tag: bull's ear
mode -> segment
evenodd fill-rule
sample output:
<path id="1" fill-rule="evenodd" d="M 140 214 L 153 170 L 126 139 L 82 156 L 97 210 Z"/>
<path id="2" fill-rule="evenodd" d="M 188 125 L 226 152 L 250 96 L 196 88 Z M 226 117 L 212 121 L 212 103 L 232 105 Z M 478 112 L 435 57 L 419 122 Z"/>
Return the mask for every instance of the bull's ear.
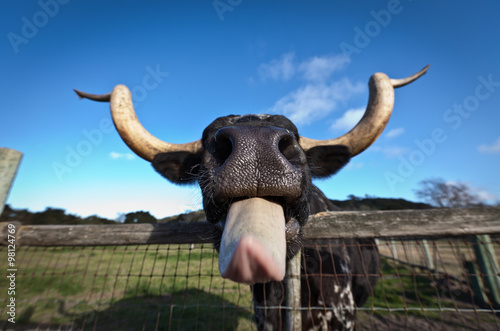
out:
<path id="1" fill-rule="evenodd" d="M 312 177 L 315 178 L 324 178 L 334 174 L 349 162 L 351 154 L 346 146 L 340 145 L 335 145 L 331 146 L 319 146 L 309 149 L 306 154 Z"/>
<path id="2" fill-rule="evenodd" d="M 160 174 L 172 182 L 178 184 L 189 184 L 196 180 L 201 160 L 201 153 L 179 152 L 169 152 L 167 153 L 160 153 L 155 156 L 152 162 L 154 169 Z"/>

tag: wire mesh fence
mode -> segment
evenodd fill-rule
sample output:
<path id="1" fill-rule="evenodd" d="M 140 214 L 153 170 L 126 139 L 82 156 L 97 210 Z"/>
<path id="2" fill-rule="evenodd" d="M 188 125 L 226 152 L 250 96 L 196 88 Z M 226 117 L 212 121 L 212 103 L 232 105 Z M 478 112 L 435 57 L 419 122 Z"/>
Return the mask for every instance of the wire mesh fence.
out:
<path id="1" fill-rule="evenodd" d="M 251 287 L 222 279 L 218 270 L 218 256 L 210 243 L 187 244 L 98 245 L 88 246 L 34 246 L 24 245 L 16 248 L 15 310 L 16 316 L 15 330 L 256 330 Z M 500 330 L 500 305 L 498 294 L 500 274 L 498 268 L 500 249 L 500 232 L 494 233 L 490 231 L 490 235 L 442 236 L 413 238 L 403 237 L 380 237 L 376 242 L 381 255 L 381 274 L 364 276 L 378 276 L 379 280 L 372 295 L 362 307 L 357 307 L 357 330 Z M 8 322 L 9 302 L 8 290 L 11 285 L 9 278 L 3 276 L 0 281 L 0 326 L 5 330 L 14 329 L 13 324 Z M 300 308 L 303 317 L 326 309 L 314 303 Z M 0 246 L 0 261 L 7 261 L 8 246 Z M 284 301 L 274 309 L 289 309 Z M 490 270 L 484 268 L 484 259 L 489 261 Z M 302 256 L 303 262 L 307 263 L 308 256 Z"/>
<path id="2" fill-rule="evenodd" d="M 154 245 L 75 247 L 22 247 L 17 252 L 17 266 L 16 301 L 17 308 L 16 329 L 63 330 L 179 330 L 234 329 L 238 326 L 250 330 L 252 326 L 251 294 L 246 286 L 224 281 L 218 273 L 217 256 L 210 244 L 198 245 Z M 4 297 L 1 307 L 2 325 L 6 326 L 6 311 L 7 302 Z M 7 285 L 4 277 L 0 284 L 3 290 Z"/>
<path id="3" fill-rule="evenodd" d="M 454 238 L 450 237 L 422 240 L 382 240 L 377 243 L 383 258 L 380 278 L 369 305 L 360 308 L 362 315 L 369 315 L 367 323 L 361 323 L 364 329 L 390 329 L 394 330 L 405 329 L 416 330 L 420 329 L 445 330 L 500 330 L 499 303 L 494 300 L 492 291 L 484 285 L 489 277 L 499 278 L 498 268 L 493 274 L 482 273 L 477 256 L 477 246 L 485 245 L 485 242 L 476 242 L 475 237 Z M 500 241 L 494 236 L 493 245 L 496 252 L 500 252 Z M 498 263 L 494 254 L 491 262 Z M 477 288 L 477 284 L 481 284 L 481 290 Z M 475 266 L 471 270 L 470 265 Z"/>
<path id="4" fill-rule="evenodd" d="M 24 330 L 250 330 L 254 329 L 252 297 L 249 286 L 234 283 L 221 278 L 218 271 L 217 254 L 209 244 L 185 245 L 156 245 L 69 247 L 20 247 L 17 252 L 17 264 L 16 303 L 17 307 L 16 330 Z M 380 239 L 378 246 L 382 255 L 379 279 L 373 295 L 363 307 L 358 307 L 357 328 L 361 330 L 402 330 L 433 329 L 500 330 L 499 308 L 486 290 L 486 301 L 473 290 L 473 282 L 486 283 L 486 277 L 497 276 L 470 272 L 467 263 L 478 264 L 473 246 L 484 244 L 472 242 L 471 238 L 441 238 L 434 240 L 427 240 L 434 268 L 430 270 L 422 240 L 400 241 Z M 7 297 L 3 296 L 0 313 L 3 328 L 7 328 Z M 500 241 L 494 236 L 492 242 L 496 252 L 500 253 Z M 0 280 L 0 286 L 5 293 L 9 283 L 5 277 Z M 307 312 L 324 307 L 303 307 Z M 6 247 L 1 247 L 2 256 L 6 256 Z"/>

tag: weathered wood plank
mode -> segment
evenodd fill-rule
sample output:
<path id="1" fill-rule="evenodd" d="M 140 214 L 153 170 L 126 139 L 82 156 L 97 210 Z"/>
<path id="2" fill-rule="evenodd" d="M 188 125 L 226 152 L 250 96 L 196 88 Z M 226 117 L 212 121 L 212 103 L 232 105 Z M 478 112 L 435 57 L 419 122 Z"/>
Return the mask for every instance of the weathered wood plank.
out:
<path id="1" fill-rule="evenodd" d="M 311 216 L 308 223 L 304 228 L 305 237 L 309 239 L 318 238 L 407 237 L 460 236 L 467 235 L 500 233 L 500 208 L 496 207 L 471 209 L 444 209 L 388 211 L 352 212 L 326 212 Z M 213 227 L 210 223 L 201 223 L 131 224 L 113 225 L 47 225 L 31 226 L 25 225 L 18 227 L 16 244 L 20 245 L 43 246 L 113 245 L 185 243 L 207 243 L 211 242 Z M 0 234 L 4 239 L 6 227 L 0 227 Z"/>
<path id="2" fill-rule="evenodd" d="M 440 209 L 418 210 L 392 211 L 350 212 L 321 213 L 312 216 L 304 231 L 307 238 L 330 238 L 335 237 L 339 238 L 354 237 L 396 237 L 419 236 L 453 236 L 483 233 L 494 233 L 500 230 L 500 208 L 478 208 L 476 209 Z"/>
<path id="3" fill-rule="evenodd" d="M 304 228 L 305 238 L 326 238 L 397 237 L 453 236 L 498 233 L 500 229 L 500 207 L 485 207 L 483 208 L 457 209 L 400 210 L 396 211 L 343 212 L 327 212 L 314 215 L 310 218 L 308 223 Z"/>
<path id="4" fill-rule="evenodd" d="M 0 147 L 0 215 L 3 211 L 4 205 L 10 190 L 18 169 L 21 160 L 23 155 L 21 152 L 8 148 Z"/>
<path id="5" fill-rule="evenodd" d="M 100 225 L 54 225 L 22 226 L 18 229 L 17 238 L 18 245 L 44 246 L 71 246 L 120 245 L 145 244 L 159 244 L 170 243 L 174 244 L 195 243 L 203 243 L 212 242 L 211 237 L 213 229 L 213 225 L 205 223 L 182 223 L 144 224 Z"/>
<path id="6" fill-rule="evenodd" d="M 0 222 L 0 245 L 2 245 L 6 246 L 13 243 L 9 242 L 9 239 L 12 239 L 12 235 L 14 238 L 14 243 L 18 245 L 17 240 L 17 232 L 19 228 L 22 224 L 16 221 L 14 222 Z"/>

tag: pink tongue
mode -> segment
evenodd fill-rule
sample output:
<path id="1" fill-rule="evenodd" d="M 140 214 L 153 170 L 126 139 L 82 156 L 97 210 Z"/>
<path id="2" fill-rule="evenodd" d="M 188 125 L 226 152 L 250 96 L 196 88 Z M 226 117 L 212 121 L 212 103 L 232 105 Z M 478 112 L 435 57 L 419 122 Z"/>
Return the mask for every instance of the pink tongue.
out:
<path id="1" fill-rule="evenodd" d="M 222 277 L 230 279 L 237 282 L 250 284 L 267 282 L 272 280 L 280 281 L 284 278 L 286 257 L 285 222 L 282 206 L 260 198 L 252 198 L 233 203 L 229 210 L 222 238 L 219 256 L 219 266 Z"/>

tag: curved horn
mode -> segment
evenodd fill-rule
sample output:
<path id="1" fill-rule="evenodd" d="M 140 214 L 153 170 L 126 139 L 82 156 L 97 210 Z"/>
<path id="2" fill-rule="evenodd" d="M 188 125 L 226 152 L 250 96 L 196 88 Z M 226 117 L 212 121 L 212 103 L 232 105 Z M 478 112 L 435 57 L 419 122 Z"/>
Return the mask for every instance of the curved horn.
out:
<path id="1" fill-rule="evenodd" d="M 320 140 L 310 139 L 306 137 L 300 137 L 300 145 L 306 151 L 316 146 L 335 145 L 344 145 L 349 148 L 352 156 L 358 155 L 370 146 L 378 138 L 385 128 L 392 113 L 394 102 L 394 89 L 408 84 L 416 80 L 427 72 L 429 65 L 417 73 L 406 78 L 400 79 L 390 79 L 386 74 L 380 73 L 376 73 L 371 76 L 369 83 L 369 98 L 365 113 L 356 126 L 347 133 L 337 138 L 328 140 Z"/>
<path id="2" fill-rule="evenodd" d="M 80 98 L 85 98 L 96 101 L 106 102 L 110 102 L 111 115 L 116 128 L 124 142 L 128 145 L 129 148 L 139 156 L 144 159 L 151 162 L 156 154 L 162 153 L 182 151 L 196 153 L 202 148 L 201 140 L 196 141 L 184 144 L 175 144 L 166 142 L 159 139 L 150 134 L 141 124 L 138 119 L 134 110 L 130 91 L 125 85 L 117 85 L 110 94 L 100 95 L 90 94 L 76 90 L 75 91 Z"/>

